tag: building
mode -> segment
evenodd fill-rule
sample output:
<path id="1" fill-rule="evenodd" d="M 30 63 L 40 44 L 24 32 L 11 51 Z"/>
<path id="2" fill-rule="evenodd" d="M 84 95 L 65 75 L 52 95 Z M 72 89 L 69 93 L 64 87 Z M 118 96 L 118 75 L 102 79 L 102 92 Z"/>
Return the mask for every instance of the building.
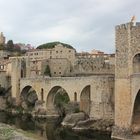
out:
<path id="1" fill-rule="evenodd" d="M 71 72 L 70 71 L 70 67 L 74 65 L 75 59 L 75 53 L 76 53 L 75 49 L 66 47 L 61 44 L 57 44 L 59 45 L 54 46 L 54 48 L 48 49 L 36 49 L 30 50 L 27 52 L 26 52 L 25 56 L 30 58 L 31 72 L 31 74 L 32 76 L 37 75 L 41 75 L 45 72 L 42 72 L 42 68 L 44 70 L 46 65 L 49 65 L 51 68 L 51 75 L 54 76 L 61 76 L 66 74 L 64 73 L 68 73 L 67 71 Z M 68 68 L 69 68 L 69 70 L 65 69 Z M 67 65 L 64 65 L 65 64 Z"/>
<path id="2" fill-rule="evenodd" d="M 0 36 L 0 45 L 4 45 L 5 43 L 6 38 L 5 37 L 1 31 Z"/>

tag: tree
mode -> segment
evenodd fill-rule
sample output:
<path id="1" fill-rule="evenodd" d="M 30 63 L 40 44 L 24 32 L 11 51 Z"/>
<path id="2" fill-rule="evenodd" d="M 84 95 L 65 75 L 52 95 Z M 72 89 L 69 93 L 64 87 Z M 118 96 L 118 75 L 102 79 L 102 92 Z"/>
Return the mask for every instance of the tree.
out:
<path id="1" fill-rule="evenodd" d="M 7 43 L 7 50 L 10 51 L 14 51 L 14 44 L 12 40 L 9 40 Z"/>
<path id="2" fill-rule="evenodd" d="M 44 72 L 44 75 L 48 75 L 51 76 L 50 68 L 49 65 L 47 65 Z"/>
<path id="3" fill-rule="evenodd" d="M 37 49 L 51 49 L 55 47 L 56 45 L 61 44 L 66 47 L 72 49 L 74 49 L 71 45 L 64 43 L 56 41 L 55 42 L 51 42 L 43 44 L 38 46 Z"/>

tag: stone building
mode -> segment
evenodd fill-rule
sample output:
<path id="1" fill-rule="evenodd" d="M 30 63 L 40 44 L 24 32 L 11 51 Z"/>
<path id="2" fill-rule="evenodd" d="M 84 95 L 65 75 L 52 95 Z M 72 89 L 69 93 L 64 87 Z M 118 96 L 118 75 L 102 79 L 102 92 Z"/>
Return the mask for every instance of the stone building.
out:
<path id="1" fill-rule="evenodd" d="M 5 37 L 1 31 L 0 36 L 0 45 L 4 45 L 5 43 L 6 38 Z"/>
<path id="2" fill-rule="evenodd" d="M 69 70 L 65 70 L 65 69 L 74 65 L 75 59 L 75 49 L 66 47 L 61 44 L 59 44 L 54 47 L 55 48 L 49 49 L 37 49 L 28 51 L 25 55 L 25 56 L 30 58 L 31 71 L 31 75 L 33 76 L 35 75 L 39 75 L 43 74 L 42 69 L 44 70 L 45 68 L 45 63 L 44 65 L 45 61 L 47 65 L 47 60 L 49 60 L 49 64 L 51 68 L 51 72 L 52 76 L 61 76 L 65 74 L 63 73 L 68 73 L 65 71 L 71 71 Z M 66 66 L 64 65 L 62 64 L 66 64 Z M 54 62 L 55 61 L 57 62 Z"/>
<path id="3" fill-rule="evenodd" d="M 0 59 L 8 59 L 11 55 L 12 57 L 12 52 L 5 50 L 0 50 Z"/>

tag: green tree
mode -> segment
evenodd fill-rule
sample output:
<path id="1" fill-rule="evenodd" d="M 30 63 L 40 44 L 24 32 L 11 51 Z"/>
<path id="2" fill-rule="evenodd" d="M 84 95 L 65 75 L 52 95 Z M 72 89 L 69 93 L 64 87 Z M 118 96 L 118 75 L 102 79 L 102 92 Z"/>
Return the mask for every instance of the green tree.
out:
<path id="1" fill-rule="evenodd" d="M 57 107 L 59 105 L 63 106 L 69 102 L 69 97 L 66 92 L 61 92 L 63 93 L 59 92 L 58 92 L 55 97 L 55 103 Z"/>
<path id="2" fill-rule="evenodd" d="M 51 42 L 44 44 L 41 45 L 36 48 L 39 49 L 51 49 L 55 47 L 55 45 L 61 44 L 66 47 L 72 49 L 74 49 L 71 45 L 57 41 L 55 42 Z"/>
<path id="3" fill-rule="evenodd" d="M 48 75 L 51 76 L 50 68 L 49 65 L 47 65 L 44 72 L 44 75 Z"/>
<path id="4" fill-rule="evenodd" d="M 9 40 L 7 43 L 7 50 L 10 51 L 14 51 L 14 44 L 12 40 Z"/>

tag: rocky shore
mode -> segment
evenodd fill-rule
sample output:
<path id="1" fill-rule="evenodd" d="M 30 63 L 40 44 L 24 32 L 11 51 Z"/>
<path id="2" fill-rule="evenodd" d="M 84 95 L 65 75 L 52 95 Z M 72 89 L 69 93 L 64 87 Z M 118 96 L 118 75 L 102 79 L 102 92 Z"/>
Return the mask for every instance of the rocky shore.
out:
<path id="1" fill-rule="evenodd" d="M 85 113 L 81 112 L 79 113 L 75 113 L 66 115 L 66 116 L 61 124 L 62 124 L 62 126 L 70 128 L 74 130 L 75 131 L 91 130 L 104 132 L 111 133 L 113 125 L 114 125 L 114 121 L 113 120 L 101 119 L 90 119 Z"/>

